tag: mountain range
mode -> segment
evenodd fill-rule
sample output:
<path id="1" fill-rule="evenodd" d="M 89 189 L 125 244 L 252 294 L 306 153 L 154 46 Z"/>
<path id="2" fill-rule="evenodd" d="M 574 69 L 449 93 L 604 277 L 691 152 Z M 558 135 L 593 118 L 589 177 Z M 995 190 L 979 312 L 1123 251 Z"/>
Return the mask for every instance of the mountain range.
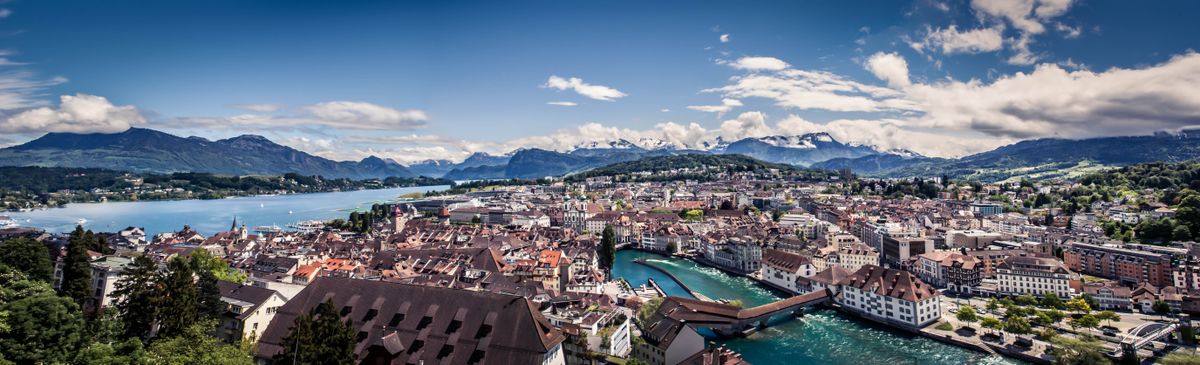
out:
<path id="1" fill-rule="evenodd" d="M 0 166 L 85 167 L 123 171 L 164 173 L 175 172 L 204 172 L 232 175 L 279 175 L 287 173 L 357 179 L 416 176 L 406 168 L 392 160 L 371 156 L 359 161 L 334 161 L 278 144 L 258 135 L 246 135 L 214 141 L 198 137 L 181 137 L 149 129 L 132 128 L 123 132 L 110 134 L 51 133 L 21 145 L 0 149 Z"/>
<path id="2" fill-rule="evenodd" d="M 941 175 L 959 178 L 969 178 L 987 181 L 1001 180 L 1018 176 L 1047 178 L 1052 177 L 1070 177 L 1101 168 L 1151 162 L 1175 162 L 1200 159 L 1200 134 L 1191 132 L 1176 134 L 1159 133 L 1149 136 L 1108 137 L 1076 140 L 1051 138 L 1021 141 L 989 151 L 952 159 L 899 154 L 895 153 L 863 156 L 856 158 L 837 158 L 814 164 L 809 167 L 824 169 L 848 169 L 861 176 L 890 178 Z"/>
<path id="3" fill-rule="evenodd" d="M 695 154 L 742 155 L 769 163 L 833 170 L 848 169 L 859 175 L 873 177 L 904 177 L 943 175 L 989 180 L 1000 180 L 1016 176 L 1053 177 L 1066 176 L 1098 168 L 1156 161 L 1172 162 L 1200 158 L 1200 137 L 1195 133 L 1085 139 L 1041 139 L 1024 141 L 985 152 L 957 158 L 928 157 L 905 150 L 882 150 L 869 146 L 843 143 L 824 133 L 707 141 L 701 148 L 685 149 L 654 139 L 599 141 L 580 144 L 566 151 L 526 148 L 503 155 L 475 153 L 461 162 L 430 160 L 403 165 L 392 160 L 373 156 L 357 161 L 334 161 L 277 144 L 261 136 L 247 135 L 213 141 L 198 137 L 180 137 L 150 129 L 132 128 L 124 132 L 109 134 L 51 133 L 21 145 L 0 149 L 0 166 L 89 167 L 141 172 L 205 172 L 235 175 L 275 175 L 290 173 L 359 179 L 367 178 L 429 176 L 458 180 L 526 178 L 567 175 L 617 163 L 639 160 L 649 157 Z"/>

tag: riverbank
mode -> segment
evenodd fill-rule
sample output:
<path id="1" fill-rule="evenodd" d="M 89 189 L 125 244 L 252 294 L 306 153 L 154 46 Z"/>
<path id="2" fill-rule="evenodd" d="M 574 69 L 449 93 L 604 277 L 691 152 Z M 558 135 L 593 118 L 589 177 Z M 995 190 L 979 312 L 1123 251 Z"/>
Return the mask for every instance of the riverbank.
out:
<path id="1" fill-rule="evenodd" d="M 741 353 L 753 364 L 767 364 L 815 363 L 858 365 L 868 363 L 908 364 L 953 364 L 972 363 L 995 364 L 1017 364 L 1021 362 L 981 350 L 907 331 L 842 312 L 835 307 L 811 310 L 803 319 L 783 321 L 746 338 L 712 339 L 723 345 Z M 769 303 L 785 297 L 784 293 L 751 276 L 739 275 L 683 258 L 636 250 L 625 250 L 618 253 L 621 259 L 614 275 L 641 275 L 637 278 L 625 277 L 635 282 L 652 273 L 659 276 L 663 282 L 677 280 L 684 285 L 673 285 L 675 293 L 670 293 L 671 288 L 666 288 L 669 295 L 687 296 L 690 291 L 713 297 L 741 300 L 746 307 Z M 653 267 L 633 263 L 634 259 L 650 259 Z"/>

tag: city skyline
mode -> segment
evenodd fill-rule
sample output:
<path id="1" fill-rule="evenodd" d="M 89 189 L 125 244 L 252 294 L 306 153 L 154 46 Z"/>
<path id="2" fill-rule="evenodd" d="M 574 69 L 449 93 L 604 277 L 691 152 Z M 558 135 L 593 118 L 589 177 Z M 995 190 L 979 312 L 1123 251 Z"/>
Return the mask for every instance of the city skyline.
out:
<path id="1" fill-rule="evenodd" d="M 22 143 L 48 132 L 111 133 L 135 126 L 214 139 L 256 133 L 297 149 L 341 161 L 376 155 L 406 163 L 427 159 L 461 160 L 473 152 L 503 153 L 526 146 L 560 150 L 589 141 L 656 139 L 680 148 L 694 148 L 708 140 L 824 132 L 841 141 L 944 157 L 960 156 L 1031 138 L 1080 138 L 1146 134 L 1189 127 L 1200 120 L 1200 56 L 1194 53 L 1197 26 L 1182 18 L 1198 5 L 1185 2 L 1136 4 L 1077 1 L 994 1 L 946 2 L 920 0 L 888 4 L 694 3 L 562 4 L 535 2 L 501 4 L 360 2 L 346 4 L 230 1 L 92 4 L 80 1 L 13 1 L 2 4 L 0 31 L 6 44 L 0 56 L 0 147 Z"/>

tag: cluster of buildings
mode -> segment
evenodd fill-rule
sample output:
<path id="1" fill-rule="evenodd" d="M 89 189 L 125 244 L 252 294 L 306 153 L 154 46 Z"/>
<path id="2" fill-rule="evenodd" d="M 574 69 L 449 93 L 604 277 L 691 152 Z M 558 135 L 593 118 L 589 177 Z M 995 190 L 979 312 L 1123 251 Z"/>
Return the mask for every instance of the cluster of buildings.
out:
<path id="1" fill-rule="evenodd" d="M 843 183 L 766 180 L 743 174 L 708 183 L 690 181 L 623 183 L 597 178 L 582 182 L 504 187 L 391 205 L 387 217 L 378 217 L 368 234 L 306 225 L 304 230 L 252 229 L 234 223 L 229 230 L 206 235 L 188 228 L 152 236 L 136 226 L 103 235 L 117 254 L 93 254 L 94 308 L 113 304 L 113 288 L 133 254 L 147 255 L 161 262 L 203 250 L 248 274 L 247 282 L 220 285 L 228 310 L 221 335 L 230 341 L 257 341 L 257 356 L 268 361 L 280 348 L 294 317 L 329 298 L 359 332 L 355 352 L 362 363 L 511 363 L 584 364 L 599 356 L 634 358 L 652 364 L 745 362 L 727 349 L 710 346 L 690 326 L 665 320 L 634 325 L 637 310 L 655 297 L 652 290 L 610 277 L 600 262 L 601 232 L 611 227 L 616 246 L 685 257 L 797 294 L 828 291 L 837 306 L 866 318 L 897 326 L 919 329 L 940 320 L 943 293 L 989 296 L 1056 295 L 1063 299 L 1089 294 L 1105 309 L 1144 310 L 1161 300 L 1180 312 L 1200 313 L 1200 266 L 1190 248 L 1126 244 L 1105 238 L 1097 223 L 1104 219 L 1137 220 L 1139 211 L 1101 205 L 1066 219 L 1043 219 L 1044 215 L 1064 216 L 1061 212 L 1007 212 L 997 203 L 975 200 L 984 194 L 1024 200 L 1026 193 L 988 186 L 976 196 L 944 193 L 940 199 L 896 199 L 828 192 Z M 62 249 L 63 237 L 43 237 L 48 244 Z M 1168 208 L 1158 206 L 1143 214 L 1167 214 Z"/>

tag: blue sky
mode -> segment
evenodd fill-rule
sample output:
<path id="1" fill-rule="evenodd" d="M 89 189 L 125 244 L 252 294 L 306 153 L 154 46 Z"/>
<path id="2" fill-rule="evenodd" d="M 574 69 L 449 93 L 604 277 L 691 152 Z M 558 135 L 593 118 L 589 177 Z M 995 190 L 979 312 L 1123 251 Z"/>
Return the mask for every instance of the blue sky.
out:
<path id="1" fill-rule="evenodd" d="M 710 140 L 825 131 L 841 141 L 954 157 L 1029 138 L 1146 134 L 1200 123 L 1200 57 L 1194 54 L 1200 27 L 1193 19 L 1200 3 L 1186 1 L 1130 2 L 1071 0 L 1013 0 L 848 2 L 714 2 L 220 1 L 120 1 L 13 0 L 0 4 L 0 145 L 20 143 L 48 132 L 113 132 L 135 126 L 218 139 L 251 132 L 328 158 L 357 159 L 374 154 L 407 162 L 429 158 L 460 159 L 475 151 L 502 153 L 520 147 L 566 148 L 587 141 L 619 139 L 693 147 Z"/>

